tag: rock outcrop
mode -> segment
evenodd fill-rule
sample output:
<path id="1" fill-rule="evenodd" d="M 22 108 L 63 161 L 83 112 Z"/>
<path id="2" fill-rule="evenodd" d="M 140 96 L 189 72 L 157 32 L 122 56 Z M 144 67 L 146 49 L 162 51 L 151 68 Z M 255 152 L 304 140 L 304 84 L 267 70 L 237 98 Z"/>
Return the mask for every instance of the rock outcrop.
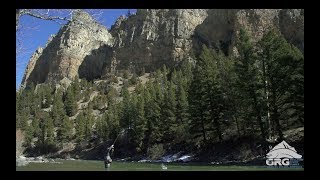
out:
<path id="1" fill-rule="evenodd" d="M 104 26 L 97 23 L 90 15 L 83 11 L 79 10 L 74 12 L 72 20 L 60 29 L 58 33 L 50 38 L 46 46 L 42 51 L 40 50 L 33 55 L 23 78 L 22 85 L 32 82 L 36 84 L 47 82 L 55 82 L 57 83 L 65 77 L 71 79 L 78 75 L 80 67 L 85 60 L 86 62 L 85 66 L 88 70 L 95 71 L 90 76 L 100 76 L 104 65 L 99 59 L 93 63 L 87 63 L 90 62 L 90 56 L 94 56 L 97 50 L 98 49 L 106 45 L 112 45 L 112 37 Z M 87 75 L 87 73 L 81 73 L 79 74 Z"/>
<path id="2" fill-rule="evenodd" d="M 304 51 L 304 10 L 290 9 L 272 9 L 268 10 L 260 9 L 249 10 L 219 9 L 162 9 L 158 10 L 154 9 L 144 9 L 142 10 L 137 10 L 137 13 L 128 17 L 121 16 L 112 27 L 110 32 L 104 27 L 93 20 L 90 15 L 82 11 L 76 11 L 73 16 L 73 21 L 62 27 L 56 36 L 49 40 L 46 47 L 37 51 L 32 57 L 25 73 L 23 81 L 23 85 L 32 82 L 36 83 L 51 82 L 58 82 L 65 78 L 72 80 L 76 76 L 90 80 L 98 78 L 106 74 L 115 72 L 121 70 L 129 69 L 136 72 L 143 68 L 148 72 L 151 72 L 165 64 L 171 67 L 177 64 L 184 59 L 189 57 L 193 53 L 197 53 L 203 43 L 212 48 L 219 48 L 223 50 L 225 54 L 230 55 L 236 52 L 235 41 L 240 28 L 246 28 L 256 42 L 261 39 L 264 33 L 271 29 L 277 29 L 290 42 L 297 46 L 300 50 Z"/>
<path id="3" fill-rule="evenodd" d="M 136 70 L 143 67 L 148 71 L 152 71 L 160 67 L 164 64 L 170 66 L 174 65 L 177 61 L 181 61 L 188 53 L 192 45 L 192 41 L 191 37 L 195 28 L 207 17 L 207 11 L 205 10 L 194 9 L 182 10 L 178 9 L 166 10 L 137 10 L 136 15 L 131 16 L 128 18 L 120 17 L 112 28 L 111 33 L 115 40 L 114 48 L 115 50 L 114 59 L 115 57 L 119 69 L 135 67 Z"/>
<path id="4" fill-rule="evenodd" d="M 195 50 L 199 49 L 200 45 L 204 43 L 208 46 L 222 49 L 227 55 L 235 51 L 234 43 L 237 38 L 240 28 L 246 29 L 251 36 L 253 41 L 258 42 L 266 32 L 272 29 L 278 30 L 288 41 L 296 46 L 301 50 L 304 51 L 304 10 L 299 10 L 295 9 L 291 10 L 287 9 L 282 10 L 278 9 L 261 9 L 247 10 L 220 9 L 218 10 L 208 10 L 208 15 L 202 24 L 197 27 L 194 33 L 194 46 Z"/>

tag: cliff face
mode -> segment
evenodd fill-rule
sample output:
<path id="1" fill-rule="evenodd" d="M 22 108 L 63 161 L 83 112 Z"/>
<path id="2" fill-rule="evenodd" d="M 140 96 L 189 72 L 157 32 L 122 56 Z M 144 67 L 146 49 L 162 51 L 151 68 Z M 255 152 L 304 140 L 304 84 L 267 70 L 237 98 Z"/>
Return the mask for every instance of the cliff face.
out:
<path id="1" fill-rule="evenodd" d="M 35 53 L 31 59 L 23 79 L 22 85 L 26 85 L 27 83 L 34 82 L 35 84 L 47 82 L 57 82 L 64 78 L 72 79 L 76 76 L 83 73 L 79 72 L 80 67 L 87 58 L 96 52 L 97 49 L 106 45 L 112 45 L 112 37 L 108 32 L 106 28 L 94 21 L 90 15 L 82 11 L 75 11 L 71 22 L 62 27 L 57 34 L 49 39 L 45 48 L 41 51 Z M 96 76 L 103 70 L 103 64 L 100 57 L 96 59 L 98 60 L 85 67 L 89 70 L 96 69 L 92 76 Z"/>
<path id="2" fill-rule="evenodd" d="M 187 10 L 138 10 L 136 15 L 131 16 L 127 19 L 121 16 L 111 30 L 111 33 L 115 39 L 114 50 L 115 48 L 115 54 L 114 56 L 117 61 L 119 70 L 125 68 L 131 65 L 136 67 L 138 69 L 143 67 L 148 71 L 152 71 L 164 64 L 171 66 L 182 59 L 187 54 L 191 47 L 192 43 L 191 35 L 196 27 L 203 22 L 207 15 L 207 10 L 194 10 L 191 9 Z"/>
<path id="3" fill-rule="evenodd" d="M 45 48 L 35 53 L 31 59 L 27 69 L 23 80 L 23 84 L 30 82 L 38 83 L 49 82 L 59 82 L 62 78 L 72 79 L 77 76 L 91 80 L 102 76 L 107 73 L 114 72 L 118 70 L 130 69 L 137 72 L 144 67 L 147 72 L 152 71 L 166 64 L 168 66 L 173 66 L 185 58 L 189 57 L 191 51 L 196 53 L 200 48 L 202 44 L 215 48 L 222 48 L 226 54 L 231 55 L 236 52 L 235 41 L 240 28 L 247 29 L 255 41 L 260 40 L 264 33 L 272 28 L 277 30 L 284 35 L 287 40 L 297 46 L 300 50 L 304 51 L 304 10 L 263 10 L 257 9 L 253 10 L 193 9 L 145 10 L 137 10 L 137 13 L 128 17 L 121 16 L 112 27 L 109 34 L 106 28 L 96 22 L 86 13 L 78 10 L 73 16 L 74 20 L 69 23 L 60 29 L 59 33 L 50 40 Z"/>
<path id="4" fill-rule="evenodd" d="M 227 9 L 229 10 L 208 10 L 208 15 L 204 22 L 195 29 L 193 41 L 194 49 L 198 50 L 201 44 L 205 44 L 208 46 L 215 48 L 220 48 L 227 54 L 232 54 L 237 51 L 235 46 L 234 48 L 234 43 L 238 36 L 240 28 L 246 29 L 251 36 L 253 41 L 255 42 L 259 41 L 266 32 L 272 29 L 278 30 L 288 41 L 296 46 L 301 50 L 304 51 L 304 10 L 291 10 L 269 9 L 239 10 Z"/>

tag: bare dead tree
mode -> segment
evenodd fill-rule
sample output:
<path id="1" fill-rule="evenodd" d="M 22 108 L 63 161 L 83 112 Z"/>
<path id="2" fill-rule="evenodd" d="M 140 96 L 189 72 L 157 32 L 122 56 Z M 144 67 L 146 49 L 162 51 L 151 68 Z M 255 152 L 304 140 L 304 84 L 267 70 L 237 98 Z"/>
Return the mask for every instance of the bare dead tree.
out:
<path id="1" fill-rule="evenodd" d="M 16 9 L 16 31 L 18 30 L 19 26 L 19 20 L 22 16 L 26 15 L 40 19 L 45 20 L 50 20 L 56 22 L 60 24 L 60 22 L 56 20 L 61 20 L 66 21 L 68 20 L 67 17 L 52 16 L 50 15 L 49 14 L 51 10 L 49 9 L 44 13 L 42 12 L 43 10 L 24 9 Z"/>
<path id="2" fill-rule="evenodd" d="M 61 25 L 70 21 L 73 13 L 77 9 L 16 9 L 16 31 L 18 30 L 19 26 L 19 21 L 20 17 L 27 15 L 38 19 L 47 20 L 55 22 Z M 91 15 L 95 20 L 100 21 L 101 16 L 103 12 L 101 9 L 87 9 L 83 10 L 85 11 Z"/>

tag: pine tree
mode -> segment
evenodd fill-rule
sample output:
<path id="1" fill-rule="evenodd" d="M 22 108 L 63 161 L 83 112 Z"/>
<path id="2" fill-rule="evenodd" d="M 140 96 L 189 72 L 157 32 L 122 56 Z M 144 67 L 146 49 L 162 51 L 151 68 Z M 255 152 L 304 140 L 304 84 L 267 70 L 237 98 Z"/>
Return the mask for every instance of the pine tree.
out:
<path id="1" fill-rule="evenodd" d="M 25 133 L 25 139 L 24 146 L 28 148 L 29 147 L 31 147 L 32 140 L 34 136 L 34 132 L 33 127 L 32 125 L 28 125 L 26 128 Z"/>
<path id="2" fill-rule="evenodd" d="M 97 119 L 96 124 L 96 128 L 97 134 L 100 139 L 104 141 L 105 140 L 108 138 L 106 120 L 106 114 L 102 114 L 104 115 L 102 117 Z"/>
<path id="3" fill-rule="evenodd" d="M 160 91 L 161 90 L 156 91 L 155 87 L 158 87 L 159 90 L 161 88 L 155 83 L 148 83 L 146 87 L 146 93 L 145 97 L 151 98 L 146 101 L 145 112 L 145 116 L 147 120 L 147 126 L 145 143 L 144 147 L 147 149 L 153 144 L 161 141 L 162 135 L 162 134 L 159 128 L 160 128 L 160 121 L 161 111 L 160 102 L 163 102 L 159 99 L 163 97 Z"/>
<path id="4" fill-rule="evenodd" d="M 136 73 L 133 73 L 132 77 L 130 78 L 129 83 L 131 85 L 135 85 L 139 82 L 139 78 L 137 77 Z"/>
<path id="5" fill-rule="evenodd" d="M 120 119 L 120 115 L 122 111 L 120 111 L 121 109 L 121 105 L 119 104 L 115 104 L 115 103 L 108 106 L 108 110 L 105 115 L 104 118 L 105 116 L 106 129 L 107 135 L 109 139 L 115 139 L 118 134 L 120 131 L 120 124 L 119 126 Z"/>
<path id="6" fill-rule="evenodd" d="M 76 101 L 77 101 L 81 99 L 81 85 L 79 81 L 79 77 L 77 75 L 71 85 L 74 96 Z"/>
<path id="7" fill-rule="evenodd" d="M 41 111 L 41 99 L 39 95 L 38 94 L 34 94 L 29 96 L 28 100 L 27 99 L 25 100 L 28 101 L 28 104 L 26 107 L 28 108 L 28 106 L 30 106 L 29 109 L 30 114 L 34 116 L 40 111 Z"/>
<path id="8" fill-rule="evenodd" d="M 130 100 L 130 96 L 129 91 L 125 88 L 123 89 L 122 90 L 122 95 L 123 99 L 122 104 L 123 102 L 123 107 L 122 112 L 123 110 L 122 116 L 120 120 L 120 126 L 125 129 L 127 129 L 131 127 L 132 118 L 131 105 Z"/>
<path id="9" fill-rule="evenodd" d="M 235 70 L 235 59 L 231 57 L 227 57 L 220 53 L 219 56 L 220 58 L 219 63 L 220 61 L 220 66 L 219 70 L 221 75 L 220 77 L 220 81 L 222 90 L 224 93 L 224 101 L 225 105 L 224 118 L 230 120 L 228 124 L 230 125 L 235 124 L 237 129 L 238 136 L 241 137 L 241 132 L 240 125 L 241 127 L 241 122 L 239 118 L 239 109 L 238 105 L 240 104 L 238 99 L 236 83 L 237 82 L 237 78 Z"/>
<path id="10" fill-rule="evenodd" d="M 39 131 L 41 131 L 39 123 L 39 117 L 35 117 L 32 121 L 31 126 L 32 124 L 33 131 L 34 133 L 34 137 L 39 137 L 41 132 Z"/>
<path id="11" fill-rule="evenodd" d="M 222 134 L 222 128 L 221 123 L 223 118 L 223 114 L 225 109 L 225 103 L 219 77 L 218 63 L 217 56 L 214 52 L 209 50 L 205 45 L 203 48 L 198 60 L 191 85 L 190 96 L 189 100 L 190 108 L 189 108 L 191 116 L 191 130 L 195 137 L 199 136 L 201 134 L 205 143 L 209 136 L 209 131 L 215 131 L 220 141 L 223 139 Z"/>
<path id="12" fill-rule="evenodd" d="M 186 93 L 184 82 L 182 78 L 179 74 L 181 74 L 181 71 L 178 71 L 178 74 L 177 91 L 176 90 L 177 96 L 177 107 L 176 114 L 177 122 L 187 122 L 188 118 L 188 104 L 187 91 Z M 180 76 L 181 78 L 179 78 Z"/>
<path id="13" fill-rule="evenodd" d="M 124 79 L 128 79 L 129 77 L 129 70 L 125 70 L 123 73 L 123 77 Z"/>
<path id="14" fill-rule="evenodd" d="M 189 101 L 189 112 L 191 117 L 190 126 L 190 132 L 194 137 L 195 138 L 202 136 L 204 142 L 208 141 L 207 140 L 207 126 L 211 123 L 205 117 L 205 113 L 206 105 L 204 100 L 203 102 L 203 93 L 205 93 L 205 91 L 200 82 L 203 80 L 202 73 L 201 75 L 202 72 L 199 66 L 196 66 L 195 69 L 194 75 L 190 86 L 188 103 Z"/>
<path id="15" fill-rule="evenodd" d="M 244 113 L 244 117 L 250 121 L 245 122 L 249 125 L 250 123 L 253 131 L 254 129 L 254 118 L 259 126 L 261 134 L 262 139 L 265 140 L 267 136 L 265 125 L 263 121 L 263 116 L 265 115 L 262 110 L 265 103 L 262 100 L 262 96 L 261 90 L 262 92 L 263 83 L 260 75 L 259 74 L 258 68 L 256 65 L 257 61 L 257 57 L 254 53 L 253 45 L 251 41 L 249 36 L 245 30 L 241 29 L 240 32 L 238 45 L 239 57 L 236 62 L 235 67 L 236 72 L 237 76 L 237 85 L 239 93 L 237 94 L 241 95 L 240 108 L 241 106 L 246 107 Z"/>
<path id="16" fill-rule="evenodd" d="M 40 132 L 38 138 L 37 145 L 36 145 L 40 150 L 40 152 L 45 154 L 51 152 L 55 150 L 56 146 L 56 140 L 54 132 L 53 120 L 50 118 L 48 113 L 46 112 L 42 112 L 38 114 L 39 120 L 39 128 Z"/>
<path id="17" fill-rule="evenodd" d="M 56 144 L 56 138 L 54 132 L 54 127 L 53 120 L 49 117 L 45 120 L 46 126 L 45 124 L 46 128 L 46 144 L 55 146 Z"/>
<path id="18" fill-rule="evenodd" d="M 138 82 L 138 83 L 135 88 L 135 93 L 138 94 L 142 94 L 142 93 L 144 89 L 144 87 L 141 82 Z"/>
<path id="19" fill-rule="evenodd" d="M 70 117 L 76 114 L 77 108 L 77 102 L 76 102 L 74 93 L 72 89 L 72 86 L 70 86 L 67 90 L 65 96 L 65 100 L 64 102 L 66 114 Z"/>
<path id="20" fill-rule="evenodd" d="M 136 139 L 135 129 L 138 117 L 137 106 L 137 96 L 135 93 L 131 93 L 127 103 L 128 103 L 126 108 L 126 106 L 124 103 L 123 108 L 123 112 L 124 111 L 127 109 L 128 113 L 127 115 L 128 119 L 126 126 L 123 128 L 127 130 L 126 135 L 126 146 L 129 150 L 130 151 L 134 150 L 136 148 L 135 137 Z M 125 104 L 125 101 L 123 101 L 124 102 Z M 126 113 L 122 113 L 124 114 Z"/>
<path id="21" fill-rule="evenodd" d="M 108 105 L 108 106 L 113 104 L 117 102 L 115 100 L 119 95 L 119 94 L 117 90 L 115 88 L 111 87 L 108 91 L 107 97 Z"/>
<path id="22" fill-rule="evenodd" d="M 188 80 L 189 81 L 185 75 L 183 75 L 182 70 L 178 70 L 177 72 L 176 79 L 177 83 L 175 83 L 179 86 L 180 86 L 187 92 L 189 88 L 190 84 L 188 84 Z"/>
<path id="23" fill-rule="evenodd" d="M 85 79 L 81 79 L 80 84 L 80 99 L 82 99 L 82 102 L 87 102 L 89 100 L 91 92 L 90 87 L 90 83 Z"/>
<path id="24" fill-rule="evenodd" d="M 170 75 L 170 81 L 174 83 L 176 86 L 178 83 L 178 74 L 175 68 L 174 68 Z"/>
<path id="25" fill-rule="evenodd" d="M 162 72 L 161 70 L 159 71 L 160 75 L 159 77 L 159 81 L 156 81 L 162 85 L 161 88 L 162 90 L 166 89 L 167 86 L 168 88 L 168 77 L 169 71 L 166 66 L 165 63 L 162 68 Z"/>
<path id="26" fill-rule="evenodd" d="M 304 74 L 303 70 L 304 62 L 304 58 L 301 52 L 297 48 L 290 44 L 280 35 L 274 31 L 270 31 L 262 38 L 259 44 L 262 51 L 258 54 L 265 66 L 265 79 L 268 84 L 267 89 L 270 94 L 268 101 L 270 105 L 270 119 L 274 124 L 276 133 L 281 141 L 283 138 L 284 125 L 282 125 L 281 121 L 287 122 L 290 117 L 289 112 L 292 110 L 299 113 L 295 114 L 303 113 L 304 107 L 304 103 L 302 103 L 304 98 L 303 86 L 304 80 Z M 303 117 L 298 115 L 300 122 Z M 300 105 L 296 106 L 298 102 Z"/>
<path id="27" fill-rule="evenodd" d="M 163 72 L 159 69 L 157 69 L 155 75 L 155 80 L 152 82 L 148 83 L 148 87 L 147 88 L 151 96 L 152 99 L 153 97 L 156 102 L 157 100 L 158 105 L 161 105 L 162 101 L 163 103 L 164 92 L 167 86 L 167 78 L 166 76 L 167 72 Z M 165 65 L 163 68 L 166 70 Z"/>
<path id="28" fill-rule="evenodd" d="M 63 119 L 66 114 L 65 110 L 64 109 L 64 105 L 62 99 L 62 92 L 59 90 L 58 90 L 55 95 L 53 100 L 53 104 L 51 112 L 51 117 L 52 117 L 54 121 L 54 125 L 56 126 L 60 126 Z"/>
<path id="29" fill-rule="evenodd" d="M 162 73 L 163 81 L 166 82 L 167 80 L 167 75 L 169 74 L 169 70 L 167 68 L 165 64 L 164 64 L 162 68 L 162 72 L 160 71 Z"/>
<path id="30" fill-rule="evenodd" d="M 48 84 L 44 84 L 42 85 L 38 88 L 38 92 L 41 98 L 41 106 L 42 108 L 46 108 L 50 107 L 50 106 L 52 103 L 51 86 Z"/>
<path id="31" fill-rule="evenodd" d="M 38 94 L 36 92 L 35 94 L 35 89 L 33 83 L 30 84 L 32 85 L 27 86 L 25 89 L 24 88 L 20 94 L 19 103 L 17 103 L 18 112 L 20 112 L 24 111 L 28 114 L 32 115 L 33 117 L 36 113 L 36 112 L 40 110 L 41 104 L 41 100 Z"/>
<path id="32" fill-rule="evenodd" d="M 143 147 L 143 141 L 146 129 L 146 124 L 145 111 L 145 107 L 144 98 L 141 96 L 140 95 L 137 99 L 137 101 L 135 111 L 135 116 L 136 118 L 134 124 L 135 139 L 134 137 L 135 143 L 137 148 L 135 149 L 139 152 L 142 151 Z"/>
<path id="33" fill-rule="evenodd" d="M 46 147 L 45 149 L 46 143 L 46 127 L 45 120 L 41 119 L 39 121 L 39 127 L 40 131 L 39 132 L 39 136 L 37 136 L 38 139 L 36 145 L 42 153 L 46 153 L 45 150 L 46 152 Z"/>
<path id="34" fill-rule="evenodd" d="M 188 128 L 189 130 L 188 124 L 189 116 L 188 109 L 189 109 L 187 93 L 184 88 L 185 87 L 183 83 L 184 83 L 181 71 L 178 71 L 177 86 L 176 94 L 177 100 L 176 111 L 175 113 L 177 126 L 174 135 L 175 136 L 174 141 L 176 143 L 189 141 L 189 133 Z M 181 77 L 179 77 L 179 74 L 181 74 Z"/>
<path id="35" fill-rule="evenodd" d="M 84 135 L 86 139 L 90 139 L 92 135 L 93 132 L 92 129 L 93 131 L 92 127 L 94 122 L 94 118 L 92 114 L 92 110 L 88 109 L 83 112 L 84 116 L 84 125 L 85 123 Z"/>
<path id="36" fill-rule="evenodd" d="M 59 141 L 62 142 L 69 142 L 72 138 L 73 124 L 72 120 L 68 120 L 70 119 L 66 116 L 64 116 L 64 118 L 62 120 L 61 127 L 59 127 L 57 136 L 58 136 Z"/>
<path id="37" fill-rule="evenodd" d="M 225 108 L 225 102 L 223 98 L 223 92 L 221 87 L 221 83 L 219 78 L 220 76 L 218 67 L 219 63 L 219 58 L 215 51 L 211 51 L 204 46 L 203 49 L 202 53 L 200 54 L 198 63 L 202 68 L 205 74 L 204 75 L 204 84 L 202 84 L 206 92 L 203 95 L 204 100 L 207 105 L 207 110 L 209 117 L 209 118 L 212 122 L 216 132 L 219 138 L 219 141 L 222 141 L 222 131 L 221 122 L 223 117 L 222 116 L 224 112 Z"/>
<path id="38" fill-rule="evenodd" d="M 75 128 L 76 132 L 75 139 L 76 137 L 77 141 L 81 141 L 84 140 L 85 136 L 85 118 L 82 112 L 77 116 L 76 121 Z"/>
<path id="39" fill-rule="evenodd" d="M 21 128 L 19 129 L 25 130 L 27 128 L 28 124 L 29 117 L 26 111 L 22 110 L 22 112 L 20 112 L 20 114 L 16 116 L 16 128 Z"/>
<path id="40" fill-rule="evenodd" d="M 163 104 L 161 110 L 161 122 L 160 127 L 163 134 L 163 141 L 167 142 L 171 142 L 173 137 L 174 137 L 175 131 L 177 127 L 176 116 L 175 118 L 176 106 L 175 87 L 175 86 L 172 81 L 168 82 L 168 86 L 167 89 L 164 94 L 164 99 Z"/>
<path id="41" fill-rule="evenodd" d="M 81 79 L 80 84 L 80 89 L 83 90 L 89 89 L 90 86 L 89 85 L 88 81 L 85 79 Z"/>
<path id="42" fill-rule="evenodd" d="M 141 69 L 140 67 L 138 74 L 139 76 L 143 76 L 145 73 L 145 68 L 143 66 Z"/>
<path id="43" fill-rule="evenodd" d="M 192 63 L 188 60 L 184 60 L 182 63 L 181 67 L 181 71 L 183 75 L 183 77 L 185 77 L 186 82 L 186 86 L 184 87 L 187 91 L 187 87 L 191 87 L 190 86 L 193 76 L 193 68 Z"/>

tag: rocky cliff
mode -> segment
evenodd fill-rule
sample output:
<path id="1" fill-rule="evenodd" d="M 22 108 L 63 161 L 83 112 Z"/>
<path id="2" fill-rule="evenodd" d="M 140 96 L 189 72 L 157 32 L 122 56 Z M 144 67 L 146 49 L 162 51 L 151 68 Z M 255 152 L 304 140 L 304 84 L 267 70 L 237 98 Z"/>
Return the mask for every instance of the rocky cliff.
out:
<path id="1" fill-rule="evenodd" d="M 84 76 L 94 69 L 94 73 L 90 74 L 92 76 L 96 76 L 100 75 L 99 71 L 103 70 L 105 58 L 97 57 L 93 64 L 90 58 L 100 50 L 98 49 L 107 45 L 111 46 L 113 41 L 112 37 L 105 27 L 93 20 L 93 18 L 88 14 L 80 10 L 74 12 L 72 19 L 69 23 L 62 27 L 56 35 L 51 37 L 47 43 L 46 47 L 42 50 L 42 49 L 37 50 L 32 57 L 29 63 L 22 82 L 22 85 L 32 82 L 36 84 L 47 82 L 57 82 L 63 79 L 63 78 L 72 79 L 76 76 L 80 75 Z M 84 66 L 87 69 L 84 71 Z"/>
<path id="2" fill-rule="evenodd" d="M 182 10 L 176 9 L 178 10 L 138 10 L 136 14 L 128 18 L 120 17 L 111 30 L 111 33 L 115 39 L 115 45 L 114 43 L 115 52 L 114 56 L 118 63 L 118 68 L 125 68 L 131 65 L 138 69 L 143 67 L 148 71 L 152 71 L 160 67 L 164 64 L 171 66 L 175 64 L 177 61 L 181 61 L 189 52 L 192 46 L 192 41 L 191 37 L 196 27 L 203 22 L 207 15 L 207 10 L 198 10 L 194 9 Z"/>
<path id="3" fill-rule="evenodd" d="M 203 43 L 210 47 L 223 49 L 226 54 L 234 53 L 236 50 L 234 43 L 237 38 L 240 28 L 246 29 L 256 42 L 261 39 L 266 32 L 272 29 L 278 30 L 288 41 L 296 46 L 301 50 L 304 51 L 304 10 L 290 9 L 262 9 L 246 10 L 221 9 L 217 10 L 208 10 L 208 15 L 204 22 L 195 29 L 193 41 L 194 48 L 198 49 L 201 44 Z"/>
<path id="4" fill-rule="evenodd" d="M 252 10 L 214 9 L 162 9 L 158 10 L 154 9 L 149 10 L 144 9 L 142 10 L 137 10 L 137 13 L 128 17 L 121 16 L 112 27 L 110 32 L 104 27 L 96 22 L 86 13 L 80 10 L 75 12 L 73 16 L 73 20 L 61 28 L 57 35 L 56 35 L 49 40 L 45 48 L 37 50 L 30 60 L 24 76 L 22 84 L 25 85 L 31 82 L 37 83 L 50 82 L 58 82 L 65 78 L 71 80 L 76 76 L 90 80 L 98 78 L 108 73 L 112 73 L 118 70 L 129 69 L 136 72 L 143 68 L 148 72 L 152 71 L 166 64 L 168 66 L 174 66 L 182 60 L 189 57 L 191 53 L 197 53 L 203 43 L 212 48 L 219 48 L 229 55 L 236 53 L 235 41 L 240 28 L 246 28 L 256 42 L 262 37 L 264 33 L 273 28 L 279 31 L 290 42 L 297 46 L 300 50 L 304 51 L 304 10 L 282 10 L 278 9 L 266 10 L 258 9 Z"/>

